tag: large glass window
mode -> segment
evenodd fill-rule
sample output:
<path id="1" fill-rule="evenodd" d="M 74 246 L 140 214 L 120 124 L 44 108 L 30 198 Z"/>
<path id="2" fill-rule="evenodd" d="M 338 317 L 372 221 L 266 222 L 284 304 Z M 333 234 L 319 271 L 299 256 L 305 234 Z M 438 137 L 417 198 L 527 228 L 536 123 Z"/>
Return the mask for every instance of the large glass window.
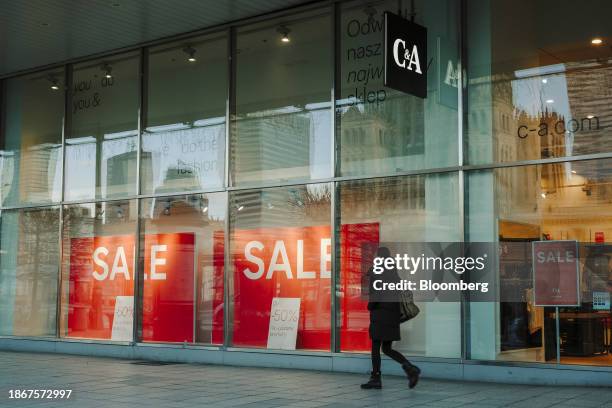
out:
<path id="1" fill-rule="evenodd" d="M 272 349 L 285 349 L 330 350 L 331 256 L 331 184 L 314 184 L 308 185 L 233 192 L 230 196 L 230 251 L 232 271 L 229 292 L 232 303 L 230 325 L 230 344 L 240 347 L 256 347 Z"/>
<path id="2" fill-rule="evenodd" d="M 128 54 L 101 60 L 88 62 L 74 66 L 71 88 L 69 131 L 66 141 L 65 184 L 64 188 L 66 200 L 82 200 L 98 198 L 116 198 L 136 194 L 138 122 L 139 94 L 138 55 Z"/>
<path id="3" fill-rule="evenodd" d="M 233 124 L 231 153 L 232 163 L 232 180 L 235 185 L 257 184 L 264 182 L 319 179 L 331 176 L 332 138 L 331 119 L 331 93 L 333 73 L 332 49 L 332 22 L 329 12 L 318 10 L 317 14 L 301 15 L 242 28 L 238 31 L 236 57 L 236 110 Z"/>
<path id="4" fill-rule="evenodd" d="M 149 68 L 147 114 L 147 122 L 142 141 L 142 194 L 166 192 L 189 191 L 222 186 L 224 181 L 225 135 L 225 119 L 228 93 L 228 49 L 227 38 L 225 34 L 209 37 L 192 39 L 183 42 L 163 45 L 149 50 Z"/>
<path id="5" fill-rule="evenodd" d="M 64 111 L 64 70 L 59 69 L 51 71 L 45 71 L 4 81 L 4 90 L 0 99 L 4 110 L 0 115 L 0 204 L 6 206 L 35 203 L 57 202 L 61 200 L 62 150 L 62 127 Z"/>
<path id="6" fill-rule="evenodd" d="M 587 7 L 576 7 L 572 2 L 557 2 L 550 0 L 503 0 L 499 1 L 477 0 L 468 3 L 468 69 L 469 85 L 467 158 L 471 164 L 539 159 L 599 153 L 612 151 L 611 133 L 612 69 L 610 65 L 612 29 L 608 17 L 612 12 L 612 4 L 605 0 L 592 0 Z M 548 22 L 570 21 L 571 28 L 560 32 L 550 29 Z"/>
<path id="7" fill-rule="evenodd" d="M 52 336 L 56 334 L 56 318 L 59 269 L 59 207 L 17 210 L 6 210 L 2 212 L 0 235 L 0 335 L 33 336 Z"/>
<path id="8" fill-rule="evenodd" d="M 362 292 L 362 286 L 367 269 L 362 268 L 364 244 L 415 242 L 455 242 L 462 241 L 460 226 L 460 212 L 458 204 L 458 177 L 456 173 L 450 173 L 344 182 L 339 184 L 340 210 L 340 229 L 339 244 L 340 252 L 338 329 L 340 336 L 340 351 L 353 352 L 370 351 L 369 326 L 369 313 L 367 309 L 367 300 Z M 401 325 L 401 340 L 396 347 L 410 354 L 437 357 L 461 357 L 461 333 L 460 304 L 456 302 L 417 302 L 421 312 L 416 318 Z"/>
<path id="9" fill-rule="evenodd" d="M 430 61 L 420 61 L 427 73 L 427 98 L 423 99 L 384 87 L 384 11 L 397 13 L 398 1 L 363 1 L 343 3 L 340 23 L 341 41 L 339 60 L 340 67 L 339 92 L 336 96 L 340 169 L 342 175 L 365 175 L 386 174 L 417 169 L 451 166 L 458 164 L 458 82 L 459 78 L 458 55 L 458 29 L 459 21 L 458 2 L 450 0 L 418 0 L 413 2 L 416 15 L 413 21 L 427 28 L 427 54 Z"/>
<path id="10" fill-rule="evenodd" d="M 61 336 L 65 337 L 125 341 L 131 341 L 133 337 L 134 270 L 135 266 L 134 257 L 136 236 L 137 200 L 98 203 L 78 204 L 64 206 L 64 211 L 62 265 Z"/>
<path id="11" fill-rule="evenodd" d="M 223 344 L 224 304 L 224 228 L 227 209 L 227 193 L 213 193 L 148 199 L 141 201 L 142 230 L 141 235 L 141 257 L 144 261 L 143 308 L 142 315 L 142 341 L 195 342 L 214 344 Z"/>
<path id="12" fill-rule="evenodd" d="M 486 170 L 469 173 L 467 190 L 468 198 L 467 227 L 471 241 L 495 241 L 499 243 L 497 277 L 500 289 L 499 303 L 471 303 L 468 326 L 471 340 L 470 356 L 476 359 L 557 362 L 557 340 L 560 344 L 560 363 L 612 365 L 610 353 L 611 321 L 610 296 L 612 290 L 612 247 L 609 243 L 612 232 L 612 188 L 612 160 L 606 159 Z M 570 307 L 559 307 L 559 338 L 556 337 L 556 315 L 547 294 L 548 289 L 556 294 L 555 304 L 576 304 Z M 577 255 L 566 256 L 567 250 L 559 251 L 559 244 L 570 249 L 577 247 Z M 578 302 L 566 294 L 564 288 L 576 288 L 569 291 L 572 296 L 578 293 Z"/>

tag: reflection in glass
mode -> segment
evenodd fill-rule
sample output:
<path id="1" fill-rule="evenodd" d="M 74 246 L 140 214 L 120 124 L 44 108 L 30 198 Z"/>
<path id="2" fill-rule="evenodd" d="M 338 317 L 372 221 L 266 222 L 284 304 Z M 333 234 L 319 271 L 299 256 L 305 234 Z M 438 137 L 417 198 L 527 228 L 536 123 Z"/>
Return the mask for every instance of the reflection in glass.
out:
<path id="1" fill-rule="evenodd" d="M 291 20 L 264 23 L 239 30 L 237 40 L 236 111 L 233 125 L 231 154 L 233 159 L 232 180 L 237 185 L 274 181 L 323 178 L 331 175 L 331 109 L 330 97 L 333 69 L 332 62 L 331 19 L 329 14 L 296 16 Z M 289 41 L 283 41 L 285 34 Z"/>
<path id="2" fill-rule="evenodd" d="M 362 295 L 363 270 L 362 259 L 367 255 L 362 252 L 365 244 L 377 244 L 381 242 L 462 242 L 460 230 L 460 210 L 457 202 L 458 192 L 458 176 L 454 173 L 421 176 L 401 177 L 343 182 L 339 186 L 340 208 L 340 233 L 339 314 L 338 319 L 341 351 L 352 352 L 370 352 L 369 323 L 369 314 L 366 301 Z M 461 353 L 460 305 L 456 302 L 418 303 L 421 313 L 416 318 L 401 325 L 402 340 L 396 343 L 395 347 L 409 354 L 437 357 L 459 357 Z"/>
<path id="3" fill-rule="evenodd" d="M 230 195 L 230 253 L 233 271 L 229 291 L 232 302 L 230 325 L 231 345 L 239 347 L 256 347 L 272 349 L 289 349 L 330 350 L 330 333 L 331 232 L 330 223 L 331 184 L 326 184 L 311 185 L 254 190 L 238 191 Z M 279 298 L 281 302 L 298 302 L 291 307 L 274 304 Z"/>
<path id="4" fill-rule="evenodd" d="M 225 133 L 225 118 L 227 95 L 227 38 L 217 35 L 154 48 L 149 51 L 149 75 L 147 125 L 143 135 L 142 180 L 142 193 L 151 193 L 198 190 L 222 186 L 224 182 Z"/>
<path id="5" fill-rule="evenodd" d="M 7 206 L 23 204 L 57 202 L 61 199 L 62 144 L 62 126 L 64 111 L 64 73 L 62 69 L 51 71 L 44 71 L 28 76 L 9 79 L 4 82 L 4 106 L 3 121 L 0 125 L 0 204 Z"/>
<path id="6" fill-rule="evenodd" d="M 398 5 L 397 1 L 359 1 L 344 3 L 341 11 L 340 92 L 336 97 L 340 169 L 342 175 L 372 175 L 393 173 L 418 169 L 457 165 L 458 155 L 457 133 L 458 129 L 458 20 L 457 2 L 445 0 L 425 1 L 413 1 L 416 14 L 415 22 L 428 28 L 428 55 L 433 56 L 432 60 L 422 63 L 427 65 L 428 94 L 425 100 L 384 86 L 384 11 L 396 12 Z"/>
<path id="7" fill-rule="evenodd" d="M 134 259 L 136 231 L 137 200 L 78 204 L 64 206 L 62 266 L 62 278 L 60 336 L 64 337 L 96 339 L 119 341 L 131 341 L 133 337 L 133 288 L 135 263 Z"/>
<path id="8" fill-rule="evenodd" d="M 71 85 L 70 116 L 70 133 L 66 139 L 65 196 L 66 200 L 77 200 L 99 198 L 110 198 L 136 194 L 136 165 L 138 130 L 139 83 L 137 55 L 129 54 L 102 61 L 87 62 L 74 67 L 73 81 Z"/>
<path id="9" fill-rule="evenodd" d="M 612 68 L 609 63 L 612 53 L 610 46 L 590 43 L 595 34 L 608 38 L 612 34 L 607 17 L 612 10 L 612 5 L 604 0 L 595 0 L 588 7 L 577 10 L 571 3 L 559 5 L 546 0 L 528 1 L 516 1 L 502 0 L 489 7 L 476 2 L 468 19 L 473 19 L 477 24 L 469 24 L 468 69 L 468 160 L 473 164 L 554 158 L 606 152 L 610 150 L 611 98 Z M 541 23 L 542 14 L 552 21 L 573 20 L 573 29 L 560 36 Z M 514 25 L 487 24 L 486 21 L 521 21 L 524 27 L 518 36 Z"/>
<path id="10" fill-rule="evenodd" d="M 540 307 L 534 298 L 534 265 L 532 241 L 574 241 L 578 243 L 580 257 L 578 261 L 580 302 L 580 307 L 562 307 L 560 317 L 561 363 L 610 365 L 609 344 L 611 310 L 608 300 L 612 291 L 612 247 L 607 243 L 612 233 L 612 224 L 605 215 L 612 211 L 612 188 L 612 160 L 593 160 L 506 168 L 469 173 L 468 181 L 469 211 L 467 215 L 471 241 L 491 240 L 499 242 L 499 262 L 500 302 L 496 304 L 471 304 L 471 351 L 473 358 L 499 360 L 557 362 L 557 343 L 554 307 Z M 563 275 L 558 278 L 576 280 L 576 276 Z M 547 284 L 554 285 L 554 280 L 547 280 Z M 486 319 L 480 318 L 485 314 L 490 316 Z"/>
<path id="11" fill-rule="evenodd" d="M 166 197 L 142 200 L 141 213 L 143 229 L 141 236 L 141 256 L 144 261 L 144 274 L 146 278 L 144 284 L 142 320 L 142 340 L 156 342 L 197 342 L 211 344 L 223 344 L 224 324 L 224 295 L 223 291 L 224 261 L 224 226 L 227 209 L 227 193 L 208 194 Z"/>
<path id="12" fill-rule="evenodd" d="M 59 207 L 18 210 L 6 210 L 2 212 L 0 236 L 0 335 L 31 336 L 54 336 L 56 331 L 57 289 L 59 266 Z"/>

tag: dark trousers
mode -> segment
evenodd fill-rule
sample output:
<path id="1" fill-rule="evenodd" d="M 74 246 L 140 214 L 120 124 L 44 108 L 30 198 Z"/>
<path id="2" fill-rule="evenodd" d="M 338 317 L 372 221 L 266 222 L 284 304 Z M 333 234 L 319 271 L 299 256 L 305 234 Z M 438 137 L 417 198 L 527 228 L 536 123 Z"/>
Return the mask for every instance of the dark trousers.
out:
<path id="1" fill-rule="evenodd" d="M 372 340 L 372 348 L 371 352 L 372 364 L 372 368 L 374 373 L 379 373 L 381 369 L 381 356 L 380 352 L 382 347 L 383 353 L 397 362 L 403 365 L 411 365 L 409 361 L 399 352 L 396 350 L 392 349 L 392 341 L 388 341 Z"/>

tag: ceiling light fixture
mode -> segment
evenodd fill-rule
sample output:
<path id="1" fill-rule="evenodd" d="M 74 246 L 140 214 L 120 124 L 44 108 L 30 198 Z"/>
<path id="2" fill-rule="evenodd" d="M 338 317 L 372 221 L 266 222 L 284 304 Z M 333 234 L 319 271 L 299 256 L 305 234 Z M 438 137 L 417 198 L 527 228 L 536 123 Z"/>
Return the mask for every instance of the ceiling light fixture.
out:
<path id="1" fill-rule="evenodd" d="M 188 55 L 187 60 L 189 62 L 195 62 L 197 61 L 195 57 L 196 50 L 192 47 L 189 45 L 188 45 L 182 50 Z"/>
<path id="2" fill-rule="evenodd" d="M 576 170 L 571 170 L 572 175 L 573 174 L 576 174 L 577 173 Z"/>
<path id="3" fill-rule="evenodd" d="M 285 43 L 289 43 L 290 41 L 289 35 L 290 31 L 291 30 L 287 27 L 283 25 L 281 25 L 277 30 L 281 35 L 281 41 Z"/>
<path id="4" fill-rule="evenodd" d="M 547 98 L 546 103 L 550 104 L 554 103 L 554 100 L 552 99 L 548 99 Z"/>
<path id="5" fill-rule="evenodd" d="M 101 68 L 104 73 L 104 77 L 108 79 L 111 79 L 112 77 L 112 68 L 108 63 L 104 63 Z"/>
<path id="6" fill-rule="evenodd" d="M 603 42 L 604 41 L 600 38 L 596 37 L 591 40 L 591 44 L 594 45 L 601 45 Z"/>
<path id="7" fill-rule="evenodd" d="M 49 75 L 48 79 L 50 83 L 51 81 L 50 89 L 55 91 L 60 89 L 59 88 L 58 79 L 54 76 L 53 75 Z"/>
<path id="8" fill-rule="evenodd" d="M 544 193 L 541 193 L 541 197 L 544 198 L 546 198 L 546 193 L 542 192 Z"/>
<path id="9" fill-rule="evenodd" d="M 545 77 L 543 80 L 542 78 L 542 83 L 545 84 L 547 83 L 547 79 Z"/>
<path id="10" fill-rule="evenodd" d="M 587 119 L 593 119 L 595 116 L 596 115 L 590 114 L 588 116 L 587 114 Z"/>

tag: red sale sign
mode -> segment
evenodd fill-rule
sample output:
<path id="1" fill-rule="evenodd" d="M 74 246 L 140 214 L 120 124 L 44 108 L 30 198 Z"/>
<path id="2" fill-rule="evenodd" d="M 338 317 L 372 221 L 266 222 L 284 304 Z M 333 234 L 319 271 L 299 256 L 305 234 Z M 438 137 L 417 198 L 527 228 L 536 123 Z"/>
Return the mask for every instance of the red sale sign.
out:
<path id="1" fill-rule="evenodd" d="M 296 349 L 330 350 L 331 288 L 331 234 L 329 226 L 312 226 L 308 227 L 266 228 L 234 231 L 232 257 L 234 268 L 234 312 L 232 340 L 234 346 L 267 347 L 270 321 L 270 311 L 273 298 L 300 298 L 300 305 Z M 359 351 L 370 349 L 368 334 L 369 317 L 366 302 L 361 295 L 362 268 L 360 250 L 364 242 L 378 242 L 378 224 L 342 225 L 341 240 L 342 244 L 343 268 L 341 283 L 341 339 L 343 350 Z"/>
<path id="2" fill-rule="evenodd" d="M 68 306 L 67 337 L 103 339 L 112 339 L 116 300 L 118 296 L 133 296 L 134 262 L 135 241 L 133 235 L 116 235 L 99 237 L 73 238 L 71 242 Z M 144 237 L 144 284 L 142 325 L 144 341 L 193 341 L 194 289 L 194 235 L 190 232 L 176 234 L 152 234 Z"/>
<path id="3" fill-rule="evenodd" d="M 536 241 L 532 243 L 533 267 L 534 302 L 536 306 L 579 306 L 579 279 L 578 248 L 576 241 Z"/>

